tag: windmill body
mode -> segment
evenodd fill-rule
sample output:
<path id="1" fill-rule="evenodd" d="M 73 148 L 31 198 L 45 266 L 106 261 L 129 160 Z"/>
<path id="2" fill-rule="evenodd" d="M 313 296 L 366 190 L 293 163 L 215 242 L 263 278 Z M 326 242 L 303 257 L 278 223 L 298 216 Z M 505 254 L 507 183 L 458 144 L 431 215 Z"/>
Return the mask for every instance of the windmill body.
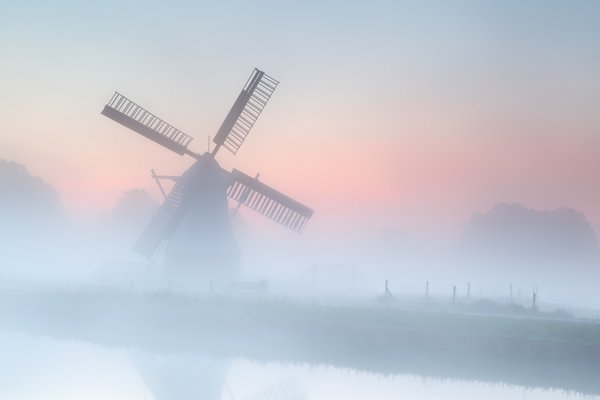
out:
<path id="1" fill-rule="evenodd" d="M 205 153 L 180 178 L 182 184 L 186 189 L 186 201 L 190 201 L 185 206 L 179 223 L 175 225 L 165 246 L 165 263 L 171 268 L 176 268 L 182 273 L 195 273 L 200 272 L 211 275 L 233 274 L 238 270 L 239 262 L 239 250 L 231 227 L 227 195 L 227 189 L 231 183 L 231 178 L 229 173 L 221 168 L 216 161 L 209 153 Z"/>
<path id="2" fill-rule="evenodd" d="M 292 230 L 300 232 L 314 211 L 302 204 L 236 169 L 229 172 L 221 168 L 214 157 L 222 147 L 236 154 L 276 88 L 278 82 L 256 68 L 252 73 L 214 138 L 215 147 L 211 153 L 197 154 L 188 148 L 192 138 L 119 93 L 115 93 L 103 110 L 102 114 L 172 151 L 180 155 L 189 155 L 197 161 L 179 177 L 168 177 L 174 180 L 175 184 L 134 247 L 136 251 L 150 259 L 156 259 L 159 254 L 164 254 L 165 265 L 169 270 L 198 275 L 235 275 L 239 262 L 239 251 L 231 228 L 228 199 L 235 201 Z"/>

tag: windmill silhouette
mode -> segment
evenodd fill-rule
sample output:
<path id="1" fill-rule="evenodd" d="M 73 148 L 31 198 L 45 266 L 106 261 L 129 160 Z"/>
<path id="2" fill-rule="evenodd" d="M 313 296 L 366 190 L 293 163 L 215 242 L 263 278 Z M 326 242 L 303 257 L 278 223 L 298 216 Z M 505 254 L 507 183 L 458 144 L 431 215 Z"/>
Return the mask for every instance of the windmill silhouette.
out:
<path id="1" fill-rule="evenodd" d="M 156 260 L 163 253 L 166 267 L 182 270 L 222 274 L 233 273 L 239 264 L 239 250 L 232 231 L 227 198 L 239 202 L 238 207 L 243 205 L 276 222 L 299 233 L 314 213 L 311 209 L 259 181 L 236 169 L 229 172 L 220 167 L 215 158 L 221 146 L 235 155 L 263 110 L 278 84 L 278 81 L 255 68 L 213 139 L 215 146 L 211 153 L 198 154 L 187 148 L 193 139 L 116 91 L 101 113 L 105 116 L 182 156 L 187 154 L 197 161 L 179 177 L 166 177 L 174 180 L 175 184 L 134 246 L 134 250 L 147 258 Z"/>

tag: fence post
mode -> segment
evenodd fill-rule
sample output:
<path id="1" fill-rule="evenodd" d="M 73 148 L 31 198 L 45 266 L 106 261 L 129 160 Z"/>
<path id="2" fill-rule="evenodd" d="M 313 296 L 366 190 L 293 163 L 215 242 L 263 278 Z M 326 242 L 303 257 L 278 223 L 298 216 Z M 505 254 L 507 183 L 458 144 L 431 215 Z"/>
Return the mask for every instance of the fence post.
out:
<path id="1" fill-rule="evenodd" d="M 391 299 L 393 297 L 388 287 L 388 279 L 386 279 L 385 284 L 385 296 L 386 298 Z"/>
<path id="2" fill-rule="evenodd" d="M 456 285 L 453 286 L 453 291 L 452 302 L 454 303 L 456 299 Z"/>

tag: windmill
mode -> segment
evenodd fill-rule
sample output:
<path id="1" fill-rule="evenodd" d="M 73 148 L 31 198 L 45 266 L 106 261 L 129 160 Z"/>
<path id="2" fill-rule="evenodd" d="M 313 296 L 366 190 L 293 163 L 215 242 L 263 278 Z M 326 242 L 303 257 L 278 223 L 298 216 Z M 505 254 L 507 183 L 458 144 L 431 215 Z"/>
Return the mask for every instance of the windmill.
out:
<path id="1" fill-rule="evenodd" d="M 247 207 L 293 231 L 300 232 L 313 214 L 311 209 L 254 178 L 236 169 L 229 172 L 220 167 L 215 158 L 219 150 L 223 147 L 235 155 L 238 151 L 278 85 L 278 81 L 255 68 L 213 139 L 215 146 L 212 151 L 198 154 L 188 148 L 192 138 L 116 91 L 102 111 L 103 115 L 180 155 L 188 155 L 196 160 L 180 177 L 171 177 L 175 183 L 151 221 L 134 246 L 134 250 L 149 259 L 157 259 L 158 255 L 164 253 L 165 266 L 171 269 L 217 274 L 233 273 L 239 264 L 239 251 L 232 231 L 227 197 Z"/>

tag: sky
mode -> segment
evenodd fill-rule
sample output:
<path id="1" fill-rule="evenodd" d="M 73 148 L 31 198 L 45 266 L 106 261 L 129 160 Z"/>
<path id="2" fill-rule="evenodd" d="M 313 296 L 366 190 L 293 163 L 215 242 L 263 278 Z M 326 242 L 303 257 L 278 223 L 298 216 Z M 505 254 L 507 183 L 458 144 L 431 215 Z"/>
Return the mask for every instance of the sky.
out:
<path id="1" fill-rule="evenodd" d="M 221 2 L 181 1 L 1 1 L 0 6 L 0 158 L 18 161 L 53 185 L 73 214 L 93 213 L 112 206 L 124 190 L 142 187 L 160 196 L 148 170 L 179 175 L 193 160 L 174 154 L 99 114 L 115 89 L 195 138 L 191 148 L 199 153 L 206 150 L 208 137 L 214 135 L 253 68 L 259 67 L 281 83 L 237 156 L 220 151 L 218 160 L 225 169 L 237 168 L 252 176 L 260 171 L 261 180 L 316 210 L 308 229 L 405 227 L 409 229 L 456 229 L 475 211 L 486 211 L 499 202 L 519 202 L 536 209 L 571 207 L 581 210 L 600 229 L 600 73 L 600 3 L 593 1 L 521 0 L 489 1 L 225 1 Z"/>

